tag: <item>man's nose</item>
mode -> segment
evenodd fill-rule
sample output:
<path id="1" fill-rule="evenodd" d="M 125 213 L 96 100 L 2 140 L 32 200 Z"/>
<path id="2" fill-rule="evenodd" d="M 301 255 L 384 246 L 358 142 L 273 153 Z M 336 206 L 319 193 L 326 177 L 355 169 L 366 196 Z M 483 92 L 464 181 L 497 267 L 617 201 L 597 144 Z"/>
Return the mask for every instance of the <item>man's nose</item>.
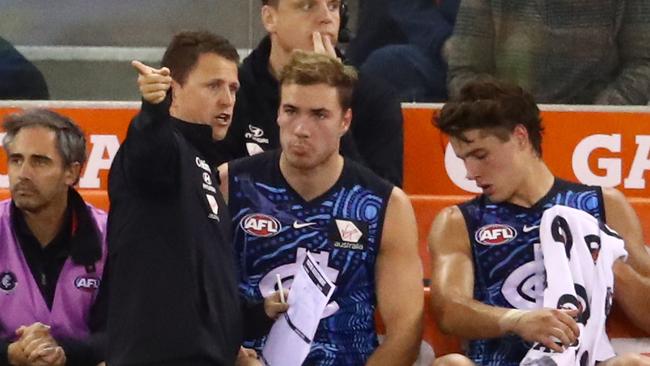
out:
<path id="1" fill-rule="evenodd" d="M 309 133 L 308 128 L 306 124 L 307 122 L 306 120 L 302 118 L 298 118 L 295 122 L 295 124 L 293 130 L 294 134 L 301 137 L 308 137 Z"/>
<path id="2" fill-rule="evenodd" d="M 466 162 L 465 164 L 466 172 L 466 179 L 471 180 L 473 181 L 477 179 L 479 175 L 478 173 L 478 169 L 474 164 Z"/>
<path id="3" fill-rule="evenodd" d="M 328 1 L 321 1 L 323 2 L 319 2 L 317 6 L 318 18 L 320 22 L 326 24 L 334 22 L 334 18 L 336 10 L 335 11 L 331 11 L 327 2 Z"/>
<path id="4" fill-rule="evenodd" d="M 232 91 L 229 87 L 224 87 L 224 88 L 220 94 L 219 100 L 218 100 L 221 105 L 230 106 L 234 105 L 236 98 L 236 92 Z"/>

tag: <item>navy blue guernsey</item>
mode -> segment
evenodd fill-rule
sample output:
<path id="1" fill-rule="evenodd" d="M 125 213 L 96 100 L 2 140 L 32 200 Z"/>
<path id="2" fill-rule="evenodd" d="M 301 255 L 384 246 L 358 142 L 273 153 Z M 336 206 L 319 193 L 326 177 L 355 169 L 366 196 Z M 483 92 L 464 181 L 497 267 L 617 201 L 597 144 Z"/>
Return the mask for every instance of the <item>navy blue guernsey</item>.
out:
<path id="1" fill-rule="evenodd" d="M 280 172 L 279 163 L 280 151 L 272 151 L 229 162 L 229 208 L 232 215 L 235 246 L 240 273 L 240 293 L 250 302 L 260 302 L 276 289 L 276 274 L 280 274 L 285 287 L 289 287 L 298 264 L 297 259 L 307 251 L 311 252 L 337 287 L 322 317 L 309 354 L 303 365 L 363 365 L 377 346 L 374 319 L 376 301 L 375 290 L 375 264 L 378 253 L 386 208 L 393 186 L 355 162 L 345 159 L 341 175 L 333 187 L 320 196 L 307 202 L 291 188 Z M 246 345 L 261 350 L 265 338 L 247 340 Z"/>
<path id="2" fill-rule="evenodd" d="M 532 309 L 541 307 L 544 276 L 543 258 L 539 255 L 539 227 L 543 213 L 547 209 L 555 205 L 563 205 L 582 210 L 604 221 L 604 206 L 601 188 L 568 182 L 556 178 L 551 190 L 532 207 L 526 208 L 509 203 L 492 203 L 483 195 L 459 205 L 465 220 L 471 244 L 474 266 L 474 298 L 486 304 L 500 307 L 524 309 Z M 479 365 L 500 366 L 518 365 L 532 345 L 515 334 L 499 338 L 470 341 L 468 356 Z"/>

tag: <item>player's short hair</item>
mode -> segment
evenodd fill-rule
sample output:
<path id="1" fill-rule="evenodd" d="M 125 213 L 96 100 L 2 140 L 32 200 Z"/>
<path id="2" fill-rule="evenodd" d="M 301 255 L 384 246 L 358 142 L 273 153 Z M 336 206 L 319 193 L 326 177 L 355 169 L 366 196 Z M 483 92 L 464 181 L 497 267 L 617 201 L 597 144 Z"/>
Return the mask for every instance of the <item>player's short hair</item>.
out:
<path id="1" fill-rule="evenodd" d="M 354 89 L 357 81 L 357 73 L 353 67 L 344 65 L 340 60 L 330 56 L 313 52 L 301 51 L 294 51 L 290 60 L 280 73 L 279 80 L 281 86 L 292 84 L 303 85 L 307 85 L 326 84 L 337 89 L 340 104 L 343 110 L 351 108 Z"/>
<path id="2" fill-rule="evenodd" d="M 279 1 L 280 0 L 262 0 L 262 5 L 269 5 L 275 7 L 276 7 Z"/>
<path id="3" fill-rule="evenodd" d="M 452 137 L 467 141 L 464 135 L 466 131 L 473 129 L 481 129 L 485 130 L 506 142 L 517 124 L 521 124 L 527 129 L 530 143 L 538 156 L 542 156 L 542 138 L 543 128 L 539 110 L 532 95 L 520 87 L 506 82 L 490 80 L 491 81 L 476 81 L 466 84 L 461 90 L 460 94 L 444 105 L 442 109 L 434 119 L 434 125 L 444 133 Z"/>
<path id="4" fill-rule="evenodd" d="M 212 53 L 238 64 L 239 62 L 239 56 L 235 47 L 225 38 L 213 33 L 206 31 L 184 31 L 174 35 L 164 54 L 161 64 L 160 66 L 170 68 L 171 78 L 183 86 L 189 74 L 196 66 L 199 56 L 206 53 Z"/>

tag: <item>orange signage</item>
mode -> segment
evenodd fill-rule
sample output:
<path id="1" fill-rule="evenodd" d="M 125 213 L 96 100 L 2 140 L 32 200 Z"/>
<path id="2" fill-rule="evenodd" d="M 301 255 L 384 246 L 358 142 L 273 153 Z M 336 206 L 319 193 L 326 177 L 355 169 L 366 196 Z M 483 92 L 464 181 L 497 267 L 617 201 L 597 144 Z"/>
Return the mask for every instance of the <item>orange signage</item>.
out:
<path id="1" fill-rule="evenodd" d="M 92 102 L 88 103 L 70 102 L 16 102 L 8 107 L 1 107 L 8 102 L 3 102 L 0 106 L 0 121 L 8 114 L 18 111 L 23 108 L 36 107 L 46 107 L 71 118 L 85 131 L 87 140 L 88 159 L 79 183 L 80 188 L 107 190 L 108 171 L 121 142 L 124 138 L 130 121 L 136 114 L 140 108 L 140 103 L 121 103 L 117 104 L 108 102 Z M 0 188 L 8 188 L 9 184 L 6 174 L 6 162 L 5 153 L 3 149 L 0 155 Z"/>
<path id="2" fill-rule="evenodd" d="M 629 108 L 575 107 L 569 110 L 543 106 L 543 119 L 546 128 L 543 147 L 544 157 L 553 172 L 560 177 L 589 184 L 618 187 L 627 197 L 650 198 L 650 188 L 648 184 L 650 165 L 650 108 L 638 107 Z M 456 158 L 447 141 L 433 126 L 431 122 L 439 109 L 440 105 L 420 105 L 416 104 L 403 107 L 405 148 L 404 155 L 404 188 L 408 194 L 449 195 L 468 195 L 476 192 L 475 186 L 464 178 L 465 173 L 461 162 Z M 106 189 L 107 173 L 113 158 L 126 133 L 129 122 L 139 109 L 139 103 L 53 102 L 46 103 L 18 102 L 10 105 L 3 101 L 0 105 L 0 118 L 21 108 L 43 105 L 70 117 L 78 123 L 88 135 L 88 160 L 79 187 L 86 189 Z M 0 188 L 8 187 L 5 158 L 0 156 Z"/>
<path id="3" fill-rule="evenodd" d="M 587 184 L 616 187 L 628 197 L 650 198 L 650 112 L 650 107 L 590 107 L 542 106 L 542 116 L 545 128 L 543 144 L 543 157 L 556 176 Z M 475 186 L 465 179 L 465 171 L 461 161 L 455 157 L 447 141 L 432 124 L 432 120 L 439 110 L 439 105 L 424 106 L 416 105 L 404 105 L 404 188 L 410 194 L 461 195 L 476 192 Z"/>

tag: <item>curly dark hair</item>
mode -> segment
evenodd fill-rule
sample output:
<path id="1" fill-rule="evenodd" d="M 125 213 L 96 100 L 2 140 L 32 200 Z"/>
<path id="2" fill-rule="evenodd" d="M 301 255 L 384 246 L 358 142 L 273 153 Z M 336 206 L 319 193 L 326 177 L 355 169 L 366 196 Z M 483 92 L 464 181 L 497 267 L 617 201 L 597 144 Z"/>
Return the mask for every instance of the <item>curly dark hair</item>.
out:
<path id="1" fill-rule="evenodd" d="M 530 143 L 538 156 L 542 156 L 542 138 L 543 128 L 539 110 L 532 95 L 520 87 L 515 85 L 500 81 L 488 80 L 490 81 L 474 81 L 465 85 L 458 96 L 446 103 L 442 109 L 434 119 L 434 125 L 447 135 L 465 141 L 464 132 L 473 129 L 486 129 L 503 141 L 507 140 L 510 134 L 517 125 L 521 124 L 527 129 Z"/>

